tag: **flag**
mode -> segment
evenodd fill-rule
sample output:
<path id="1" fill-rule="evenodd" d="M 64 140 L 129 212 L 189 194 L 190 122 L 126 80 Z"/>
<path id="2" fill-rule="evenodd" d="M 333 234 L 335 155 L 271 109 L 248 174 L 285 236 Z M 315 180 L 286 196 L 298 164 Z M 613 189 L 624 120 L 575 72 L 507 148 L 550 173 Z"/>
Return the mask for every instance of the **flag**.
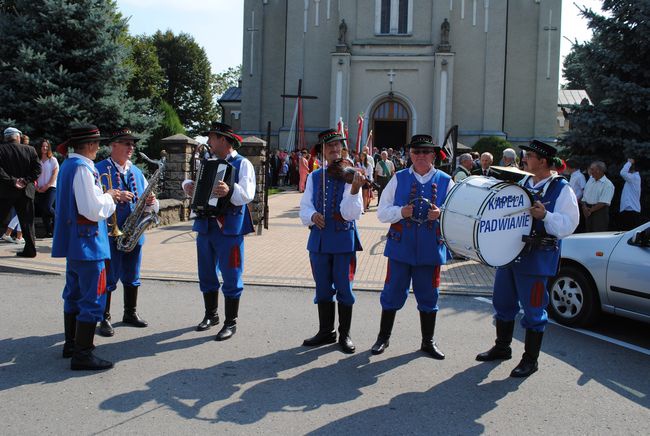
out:
<path id="1" fill-rule="evenodd" d="M 441 166 L 448 166 L 449 175 L 454 170 L 456 165 L 457 149 L 458 127 L 457 125 L 453 125 L 447 133 L 443 146 L 443 151 L 446 156 L 443 158 L 443 162 L 441 162 Z"/>
<path id="2" fill-rule="evenodd" d="M 371 129 L 366 140 L 365 146 L 367 146 L 369 150 L 369 154 L 373 154 L 373 132 Z"/>
<path id="3" fill-rule="evenodd" d="M 358 125 L 356 141 L 356 149 L 357 153 L 360 153 L 361 140 L 361 136 L 363 132 L 363 123 L 364 125 L 363 113 L 360 113 L 357 118 L 357 125 Z"/>
<path id="4" fill-rule="evenodd" d="M 342 119 L 342 117 L 340 117 L 338 122 L 337 125 L 337 133 L 338 133 L 344 137 L 343 145 L 347 148 L 347 129 Z"/>
<path id="5" fill-rule="evenodd" d="M 296 101 L 296 104 L 289 131 L 287 138 L 287 143 L 286 141 L 285 149 L 290 152 L 295 151 L 298 144 L 296 144 L 297 131 L 296 127 L 297 127 L 299 108 L 299 97 Z"/>
<path id="6" fill-rule="evenodd" d="M 304 125 L 303 111 L 302 98 L 298 95 L 297 102 L 298 107 L 297 120 L 297 125 L 296 129 L 298 150 L 302 150 L 306 148 Z"/>

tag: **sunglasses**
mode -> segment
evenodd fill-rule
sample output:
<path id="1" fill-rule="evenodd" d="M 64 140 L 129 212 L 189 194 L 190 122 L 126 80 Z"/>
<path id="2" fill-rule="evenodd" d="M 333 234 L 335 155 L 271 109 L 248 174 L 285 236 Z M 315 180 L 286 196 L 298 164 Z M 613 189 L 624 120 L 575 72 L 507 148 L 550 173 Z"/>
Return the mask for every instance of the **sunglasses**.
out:
<path id="1" fill-rule="evenodd" d="M 415 149 L 410 152 L 416 155 L 427 154 L 431 154 L 435 152 L 433 150 L 425 149 Z"/>

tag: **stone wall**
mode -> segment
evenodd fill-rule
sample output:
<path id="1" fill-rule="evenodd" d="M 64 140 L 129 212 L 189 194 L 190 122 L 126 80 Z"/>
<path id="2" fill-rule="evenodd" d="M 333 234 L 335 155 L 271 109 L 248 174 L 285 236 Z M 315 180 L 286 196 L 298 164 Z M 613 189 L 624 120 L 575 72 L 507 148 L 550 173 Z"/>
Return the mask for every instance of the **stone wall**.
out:
<path id="1" fill-rule="evenodd" d="M 243 156 L 250 160 L 255 169 L 256 185 L 256 191 L 254 200 L 249 205 L 253 220 L 254 225 L 258 226 L 258 233 L 261 233 L 261 227 L 264 216 L 265 205 L 264 202 L 264 191 L 265 173 L 264 168 L 266 160 L 266 141 L 256 137 L 252 136 L 243 139 L 242 145 L 237 151 Z"/>
<path id="2" fill-rule="evenodd" d="M 189 217 L 189 207 L 190 199 L 186 197 L 181 185 L 183 180 L 192 178 L 192 157 L 194 150 L 199 143 L 191 138 L 181 134 L 162 139 L 163 148 L 167 153 L 167 161 L 162 189 L 160 191 L 160 199 L 169 199 L 179 201 L 172 206 L 178 209 L 179 216 L 179 220 L 187 220 Z"/>

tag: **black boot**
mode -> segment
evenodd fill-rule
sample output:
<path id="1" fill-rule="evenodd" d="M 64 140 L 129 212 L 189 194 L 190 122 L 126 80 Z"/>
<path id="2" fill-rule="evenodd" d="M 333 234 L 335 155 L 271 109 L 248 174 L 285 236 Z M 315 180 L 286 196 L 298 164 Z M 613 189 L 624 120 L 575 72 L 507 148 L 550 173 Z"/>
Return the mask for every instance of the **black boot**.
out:
<path id="1" fill-rule="evenodd" d="M 538 370 L 538 361 L 537 361 L 541 347 L 543 332 L 527 329 L 525 339 L 525 351 L 521 361 L 513 370 L 510 375 L 512 377 L 527 377 Z"/>
<path id="2" fill-rule="evenodd" d="M 476 356 L 476 360 L 481 361 L 508 360 L 512 357 L 512 351 L 510 346 L 512 339 L 514 329 L 515 321 L 504 321 L 496 319 L 496 337 L 495 345 L 491 349 Z"/>
<path id="3" fill-rule="evenodd" d="M 442 360 L 446 357 L 438 348 L 435 342 L 433 341 L 437 312 L 433 312 L 427 313 L 420 311 L 420 319 L 422 338 L 421 350 L 435 359 Z"/>
<path id="4" fill-rule="evenodd" d="M 303 341 L 303 346 L 318 346 L 326 344 L 330 344 L 336 342 L 336 333 L 334 329 L 335 313 L 335 302 L 325 302 L 323 303 L 318 303 L 319 329 L 318 333 L 314 336 Z"/>
<path id="5" fill-rule="evenodd" d="M 213 326 L 216 326 L 219 322 L 219 318 L 217 313 L 218 305 L 218 291 L 214 291 L 216 292 L 203 293 L 204 304 L 205 308 L 205 315 L 203 319 L 197 326 L 196 331 L 204 331 L 209 329 Z"/>
<path id="6" fill-rule="evenodd" d="M 339 337 L 338 342 L 343 352 L 347 354 L 351 354 L 355 352 L 355 346 L 351 339 L 350 334 L 353 305 L 345 305 L 341 303 L 338 303 L 339 324 Z"/>
<path id="7" fill-rule="evenodd" d="M 381 316 L 380 327 L 380 331 L 377 340 L 371 349 L 371 353 L 374 355 L 382 354 L 389 345 L 389 339 L 391 335 L 392 330 L 396 314 L 396 310 L 383 310 Z"/>
<path id="8" fill-rule="evenodd" d="M 110 311 L 112 291 L 107 291 L 106 302 L 104 313 L 104 319 L 100 322 L 99 335 L 106 337 L 110 337 L 114 336 L 114 330 L 111 324 L 111 318 Z"/>
<path id="9" fill-rule="evenodd" d="M 136 310 L 137 303 L 138 287 L 134 286 L 130 286 L 124 285 L 124 308 L 123 323 L 137 327 L 147 327 L 148 323 L 139 316 Z"/>
<path id="10" fill-rule="evenodd" d="M 71 362 L 71 370 L 105 370 L 113 367 L 113 363 L 102 359 L 93 354 L 94 347 L 93 342 L 96 326 L 96 322 L 88 323 L 77 321 L 76 325 L 75 342 L 75 347 Z"/>
<path id="11" fill-rule="evenodd" d="M 62 354 L 63 358 L 69 358 L 73 356 L 75 345 L 76 321 L 77 313 L 64 313 L 64 323 L 65 341 Z"/>
<path id="12" fill-rule="evenodd" d="M 217 335 L 215 339 L 217 341 L 223 341 L 231 338 L 236 332 L 236 326 L 238 314 L 239 300 L 233 298 L 225 297 L 225 320 L 224 324 L 222 328 Z"/>

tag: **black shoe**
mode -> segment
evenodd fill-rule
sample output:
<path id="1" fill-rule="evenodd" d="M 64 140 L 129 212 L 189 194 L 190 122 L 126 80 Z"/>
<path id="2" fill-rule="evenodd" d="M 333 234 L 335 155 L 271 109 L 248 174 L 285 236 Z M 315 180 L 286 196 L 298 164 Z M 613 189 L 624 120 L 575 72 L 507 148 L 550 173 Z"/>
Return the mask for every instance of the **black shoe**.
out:
<path id="1" fill-rule="evenodd" d="M 93 342 L 96 327 L 96 323 L 85 323 L 77 321 L 76 325 L 75 342 L 75 347 L 71 362 L 71 370 L 103 370 L 113 368 L 113 363 L 102 359 L 93 354 L 94 347 Z"/>
<path id="2" fill-rule="evenodd" d="M 35 253 L 29 253 L 21 252 L 17 252 L 16 255 L 18 257 L 30 258 L 34 258 L 38 255 Z"/>
<path id="3" fill-rule="evenodd" d="M 76 318 L 79 313 L 64 313 L 64 327 L 65 341 L 62 354 L 63 358 L 71 358 L 74 352 L 75 344 L 76 322 Z"/>
<path id="4" fill-rule="evenodd" d="M 376 341 L 373 345 L 370 352 L 374 355 L 382 354 L 389 345 L 389 339 L 391 335 L 392 330 L 395 318 L 396 312 L 395 310 L 383 310 L 381 316 L 380 327 L 380 331 Z"/>
<path id="5" fill-rule="evenodd" d="M 351 339 L 349 332 L 351 327 L 352 309 L 353 306 L 339 303 L 338 305 L 339 315 L 339 337 L 338 342 L 342 351 L 347 354 L 351 354 L 355 352 L 356 348 L 354 344 Z"/>
<path id="6" fill-rule="evenodd" d="M 114 336 L 114 330 L 110 321 L 111 319 L 109 314 L 108 318 L 106 318 L 100 322 L 99 330 L 99 334 L 104 337 L 110 337 Z"/>
<path id="7" fill-rule="evenodd" d="M 203 293 L 204 304 L 205 310 L 205 315 L 202 321 L 197 325 L 196 330 L 199 331 L 204 331 L 209 329 L 213 326 L 216 326 L 219 322 L 219 318 L 217 313 L 218 305 L 218 291 L 214 291 L 216 292 Z"/>
<path id="8" fill-rule="evenodd" d="M 124 313 L 122 322 L 126 324 L 141 328 L 147 327 L 148 325 L 147 321 L 146 321 L 139 316 L 136 310 L 137 303 L 138 287 L 134 286 L 124 286 Z"/>
<path id="9" fill-rule="evenodd" d="M 225 317 L 226 319 L 222 328 L 216 336 L 215 341 L 223 341 L 231 338 L 235 334 L 237 329 L 236 327 L 238 315 L 239 299 L 235 299 L 227 297 L 225 297 Z"/>
<path id="10" fill-rule="evenodd" d="M 420 318 L 422 337 L 422 341 L 420 350 L 424 352 L 434 359 L 441 360 L 445 359 L 445 356 L 437 346 L 437 344 L 433 341 L 437 312 L 433 312 L 427 313 L 420 311 Z"/>
<path id="11" fill-rule="evenodd" d="M 110 311 L 112 295 L 112 291 L 107 291 L 106 300 L 104 311 L 104 319 L 100 322 L 99 333 L 102 336 L 106 337 L 110 337 L 114 336 L 114 330 L 111 324 L 111 316 Z"/>
<path id="12" fill-rule="evenodd" d="M 504 321 L 497 319 L 496 322 L 496 331 L 497 337 L 494 345 L 491 349 L 476 356 L 476 361 L 510 360 L 512 356 L 512 351 L 510 346 L 512 339 L 514 329 L 515 321 Z"/>
<path id="13" fill-rule="evenodd" d="M 541 347 L 543 332 L 539 332 L 528 329 L 526 330 L 525 345 L 525 351 L 520 362 L 513 370 L 509 376 L 518 378 L 527 377 L 538 370 L 538 361 L 537 361 Z"/>
<path id="14" fill-rule="evenodd" d="M 318 333 L 314 336 L 303 341 L 303 346 L 317 346 L 334 343 L 336 342 L 336 333 L 334 329 L 335 309 L 335 302 L 326 302 L 324 303 L 318 303 L 319 329 Z"/>

